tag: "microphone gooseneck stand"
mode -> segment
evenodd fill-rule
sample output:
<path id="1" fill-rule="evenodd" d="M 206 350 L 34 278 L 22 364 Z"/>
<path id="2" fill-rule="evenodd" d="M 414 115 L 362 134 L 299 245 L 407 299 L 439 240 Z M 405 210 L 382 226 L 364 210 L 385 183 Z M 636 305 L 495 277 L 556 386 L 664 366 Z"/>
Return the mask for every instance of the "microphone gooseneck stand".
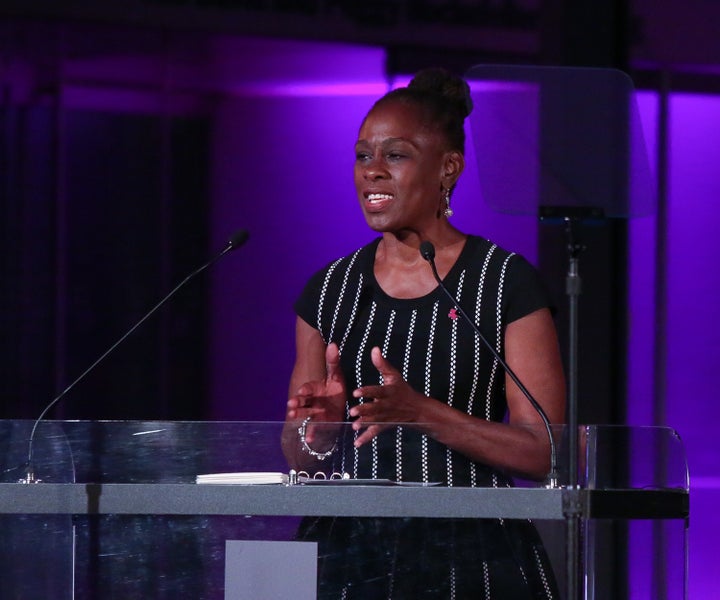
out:
<path id="1" fill-rule="evenodd" d="M 550 447 L 550 471 L 546 480 L 546 487 L 551 489 L 559 487 L 559 480 L 556 445 L 550 422 L 544 410 L 507 363 L 485 337 L 475 323 L 465 312 L 457 300 L 447 288 L 439 276 L 435 263 L 435 250 L 433 244 L 428 241 L 423 241 L 420 246 L 420 252 L 422 257 L 429 262 L 434 277 L 439 286 L 455 306 L 462 317 L 470 326 L 478 337 L 527 399 L 541 418 L 546 430 Z"/>
<path id="2" fill-rule="evenodd" d="M 28 484 L 42 482 L 36 475 L 33 462 L 35 434 L 39 425 L 47 414 L 59 401 L 94 369 L 116 348 L 163 305 L 190 280 L 209 267 L 229 252 L 240 247 L 248 240 L 249 236 L 247 230 L 238 230 L 229 239 L 224 248 L 211 259 L 188 275 L 167 294 L 84 371 L 46 406 L 35 421 L 29 437 L 27 460 L 24 466 L 26 476 L 17 482 Z"/>

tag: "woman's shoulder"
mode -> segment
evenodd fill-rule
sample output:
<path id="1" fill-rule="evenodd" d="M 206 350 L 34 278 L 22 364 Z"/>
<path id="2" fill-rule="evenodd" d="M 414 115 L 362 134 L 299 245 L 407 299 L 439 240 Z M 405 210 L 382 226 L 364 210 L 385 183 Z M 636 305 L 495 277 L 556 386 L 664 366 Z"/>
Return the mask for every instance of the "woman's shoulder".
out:
<path id="1" fill-rule="evenodd" d="M 475 264 L 486 261 L 499 262 L 504 262 L 515 257 L 523 258 L 516 253 L 501 246 L 489 239 L 478 235 L 468 235 L 463 259 L 471 264 Z"/>
<path id="2" fill-rule="evenodd" d="M 471 242 L 474 246 L 473 259 L 476 274 L 485 285 L 495 285 L 506 307 L 506 322 L 510 322 L 539 308 L 549 307 L 554 310 L 549 291 L 537 267 L 521 254 L 502 247 L 485 238 L 474 235 Z"/>
<path id="3" fill-rule="evenodd" d="M 352 252 L 331 261 L 312 275 L 305 285 L 294 305 L 296 313 L 307 322 L 313 324 L 327 335 L 331 335 L 331 329 L 326 330 L 322 328 L 331 325 L 323 319 L 330 314 L 335 314 L 336 307 L 343 306 L 351 306 L 353 302 L 365 289 L 365 282 L 372 273 L 372 265 L 374 254 L 374 250 L 379 240 L 375 240 Z"/>
<path id="4" fill-rule="evenodd" d="M 521 254 L 505 248 L 484 237 L 474 235 L 468 237 L 467 249 L 463 254 L 460 266 L 472 280 L 477 279 L 481 285 L 495 285 L 507 292 L 518 291 L 525 294 L 525 290 L 544 287 L 538 269 L 526 257 Z"/>
<path id="5" fill-rule="evenodd" d="M 475 259 L 479 257 L 485 257 L 490 255 L 503 262 L 510 261 L 517 263 L 530 264 L 527 258 L 522 254 L 518 252 L 504 247 L 487 238 L 477 235 L 468 235 L 469 254 Z"/>
<path id="6" fill-rule="evenodd" d="M 380 238 L 378 237 L 367 244 L 351 252 L 331 260 L 322 267 L 313 273 L 308 283 L 312 287 L 317 286 L 320 282 L 332 280 L 341 280 L 348 276 L 349 271 L 361 273 L 365 272 L 372 267 L 375 251 Z"/>

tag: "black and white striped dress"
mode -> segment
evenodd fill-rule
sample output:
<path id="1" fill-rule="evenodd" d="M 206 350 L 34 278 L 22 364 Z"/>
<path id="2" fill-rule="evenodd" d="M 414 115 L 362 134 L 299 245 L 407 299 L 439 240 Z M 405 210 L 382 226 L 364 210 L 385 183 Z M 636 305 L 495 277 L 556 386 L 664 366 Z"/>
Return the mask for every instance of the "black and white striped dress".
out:
<path id="1" fill-rule="evenodd" d="M 320 598 L 556 598 L 553 576 L 534 528 L 526 521 L 419 519 L 322 519 L 305 519 L 299 535 L 304 539 L 316 539 L 320 544 Z M 336 342 L 340 348 L 342 367 L 349 391 L 361 386 L 381 383 L 381 377 L 370 361 L 370 349 L 376 345 L 414 389 L 464 412 L 487 420 L 502 421 L 507 409 L 504 393 L 504 370 L 471 329 L 453 310 L 453 305 L 440 288 L 419 299 L 395 299 L 384 293 L 374 278 L 373 267 L 378 238 L 361 249 L 328 265 L 311 278 L 295 305 L 297 314 L 320 332 L 326 343 Z M 459 258 L 443 281 L 490 342 L 502 355 L 504 330 L 508 323 L 550 304 L 535 269 L 521 256 L 508 252 L 481 237 L 469 236 Z M 471 460 L 409 427 L 399 426 L 385 431 L 371 442 L 355 450 L 351 439 L 343 440 L 333 458 L 333 470 L 347 472 L 358 478 L 384 478 L 408 482 L 438 482 L 450 486 L 511 486 L 506 475 Z M 347 409 L 364 399 L 348 398 Z"/>

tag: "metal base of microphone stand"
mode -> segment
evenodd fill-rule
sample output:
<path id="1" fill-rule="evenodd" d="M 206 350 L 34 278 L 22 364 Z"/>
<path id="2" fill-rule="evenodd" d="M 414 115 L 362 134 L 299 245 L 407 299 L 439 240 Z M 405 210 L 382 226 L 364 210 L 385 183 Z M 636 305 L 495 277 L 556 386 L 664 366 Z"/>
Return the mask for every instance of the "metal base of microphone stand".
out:
<path id="1" fill-rule="evenodd" d="M 36 477 L 32 466 L 29 466 L 25 473 L 25 477 L 21 478 L 22 479 L 17 480 L 17 483 L 24 484 L 31 484 L 40 483 L 43 481 Z"/>

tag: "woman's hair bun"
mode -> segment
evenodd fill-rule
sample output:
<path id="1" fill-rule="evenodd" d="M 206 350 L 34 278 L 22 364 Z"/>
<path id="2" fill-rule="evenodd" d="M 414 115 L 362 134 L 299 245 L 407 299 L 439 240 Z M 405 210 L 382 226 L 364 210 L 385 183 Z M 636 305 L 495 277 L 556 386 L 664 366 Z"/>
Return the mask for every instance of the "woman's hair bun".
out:
<path id="1" fill-rule="evenodd" d="M 417 72 L 408 85 L 408 88 L 417 91 L 437 95 L 441 97 L 452 106 L 462 119 L 468 116 L 472 110 L 473 106 L 469 87 L 465 80 L 444 68 L 432 67 Z"/>

